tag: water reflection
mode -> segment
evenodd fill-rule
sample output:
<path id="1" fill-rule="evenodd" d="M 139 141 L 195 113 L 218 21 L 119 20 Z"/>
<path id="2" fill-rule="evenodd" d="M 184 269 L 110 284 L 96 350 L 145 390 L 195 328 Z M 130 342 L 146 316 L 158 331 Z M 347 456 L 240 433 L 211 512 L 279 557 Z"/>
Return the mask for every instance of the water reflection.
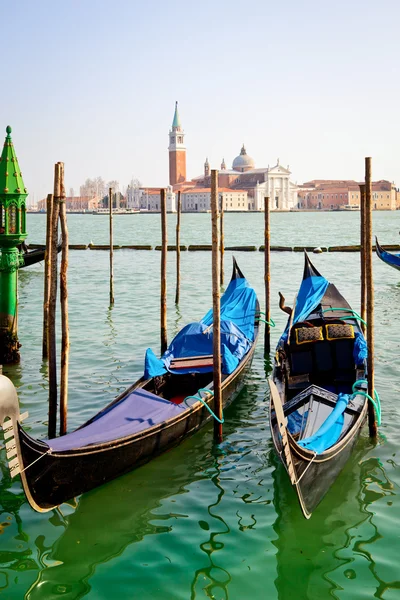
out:
<path id="1" fill-rule="evenodd" d="M 113 321 L 112 316 L 113 306 L 110 306 L 107 308 L 105 324 L 108 326 L 106 332 L 104 339 L 104 346 L 111 347 L 115 345 L 117 341 L 117 331 Z"/>
<path id="2" fill-rule="evenodd" d="M 182 326 L 181 323 L 182 319 L 182 315 L 180 311 L 180 308 L 178 304 L 175 304 L 175 312 L 174 325 L 174 329 L 173 336 L 177 335 L 177 334 L 180 330 Z"/>
<path id="3" fill-rule="evenodd" d="M 377 527 L 373 505 L 384 497 L 394 495 L 393 485 L 378 458 L 364 458 L 373 446 L 368 438 L 364 437 L 359 440 L 356 449 L 335 483 L 309 521 L 303 519 L 297 499 L 284 469 L 276 457 L 271 459 L 277 463 L 273 473 L 274 487 L 274 504 L 278 516 L 273 526 L 278 538 L 273 542 L 277 548 L 277 576 L 275 583 L 279 600 L 286 600 L 295 589 L 298 598 L 341 598 L 340 591 L 346 589 L 352 598 L 363 597 L 368 588 L 370 597 L 382 598 L 386 589 L 399 589 L 399 582 L 384 582 L 377 572 L 377 567 L 372 554 L 372 544 L 383 538 Z M 362 589 L 357 583 L 362 577 Z M 366 573 L 365 560 L 369 566 Z"/>
<path id="4" fill-rule="evenodd" d="M 207 508 L 212 525 L 203 521 L 199 524 L 203 531 L 210 529 L 209 538 L 199 546 L 208 563 L 195 569 L 191 586 L 191 597 L 195 598 L 200 586 L 204 591 L 204 578 L 208 579 L 205 586 L 211 598 L 217 588 L 224 591 L 224 598 L 228 598 L 227 589 L 230 579 L 229 573 L 217 565 L 216 552 L 222 548 L 221 535 L 228 534 L 230 530 L 217 508 L 220 504 L 225 492 L 220 482 L 220 471 L 226 457 L 226 449 L 212 448 L 212 427 L 203 430 L 185 442 L 185 449 L 179 448 L 158 458 L 144 467 L 80 497 L 75 512 L 64 518 L 55 512 L 51 520 L 63 527 L 64 531 L 50 549 L 42 542 L 38 545 L 39 561 L 46 566 L 40 571 L 37 579 L 26 594 L 26 600 L 46 599 L 51 600 L 61 595 L 68 600 L 82 598 L 91 591 L 90 579 L 94 574 L 98 565 L 105 563 L 121 555 L 127 547 L 143 540 L 147 536 L 168 532 L 173 528 L 167 523 L 174 515 L 164 515 L 154 523 L 156 510 L 169 499 L 188 493 L 188 488 L 195 482 L 211 479 L 217 495 Z M 234 417 L 224 431 L 227 436 L 235 430 L 234 423 L 249 416 L 252 402 L 246 402 L 240 408 L 240 415 L 232 411 Z"/>
<path id="5" fill-rule="evenodd" d="M 219 536 L 230 534 L 230 529 L 224 519 L 219 515 L 215 509 L 220 505 L 225 492 L 219 481 L 220 473 L 220 462 L 223 458 L 219 453 L 217 448 L 215 453 L 214 474 L 211 478 L 211 480 L 216 489 L 217 496 L 216 501 L 208 506 L 208 513 L 210 517 L 211 527 L 209 522 L 203 521 L 199 523 L 200 527 L 206 531 L 211 529 L 208 540 L 200 545 L 201 550 L 207 555 L 207 565 L 196 570 L 191 585 L 191 600 L 205 593 L 207 597 L 214 599 L 219 591 L 218 599 L 224 598 L 228 600 L 228 585 L 232 579 L 229 572 L 216 564 L 217 552 L 223 549 L 224 545 Z"/>

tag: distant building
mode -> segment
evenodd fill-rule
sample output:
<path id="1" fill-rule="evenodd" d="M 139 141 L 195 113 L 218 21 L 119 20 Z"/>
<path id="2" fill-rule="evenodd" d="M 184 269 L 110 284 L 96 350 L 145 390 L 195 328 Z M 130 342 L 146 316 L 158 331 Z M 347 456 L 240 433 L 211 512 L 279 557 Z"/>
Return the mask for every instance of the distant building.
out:
<path id="1" fill-rule="evenodd" d="M 275 167 L 255 168 L 254 160 L 248 155 L 243 144 L 240 154 L 233 161 L 231 170 L 221 169 L 218 173 L 218 182 L 219 188 L 227 188 L 233 190 L 247 191 L 247 211 L 261 211 L 264 207 L 264 197 L 270 196 L 270 210 L 289 210 L 297 206 L 297 186 L 290 181 L 290 170 L 280 165 L 279 158 Z M 208 158 L 204 165 L 204 174 L 194 178 L 191 183 L 198 187 L 211 187 L 211 179 Z M 220 167 L 225 167 L 224 159 Z"/>
<path id="2" fill-rule="evenodd" d="M 90 212 L 99 208 L 99 197 L 81 196 L 77 196 L 75 197 L 66 197 L 66 212 Z M 47 206 L 47 198 L 46 198 L 39 201 L 37 205 L 38 211 L 46 212 Z"/>
<path id="3" fill-rule="evenodd" d="M 178 112 L 178 103 L 176 102 L 172 127 L 169 133 L 169 182 L 171 186 L 182 183 L 186 181 L 186 149 L 184 143 L 184 132 L 182 128 Z"/>
<path id="4" fill-rule="evenodd" d="M 146 188 L 133 188 L 132 192 L 127 195 L 127 209 L 138 209 L 142 211 L 160 212 L 161 208 L 161 199 L 160 188 L 152 188 L 148 187 Z M 167 212 L 176 212 L 176 197 L 170 185 L 166 189 L 166 204 Z"/>
<path id="5" fill-rule="evenodd" d="M 360 193 L 360 183 L 353 180 L 312 180 L 299 186 L 298 195 L 298 209 L 305 209 L 334 210 L 345 209 L 359 209 L 361 200 Z M 372 208 L 375 210 L 396 210 L 397 206 L 398 194 L 395 184 L 385 180 L 382 180 L 372 183 Z"/>
<path id="6" fill-rule="evenodd" d="M 220 189 L 224 188 L 240 193 L 247 192 L 246 206 L 243 208 L 242 197 L 237 210 L 254 211 L 261 211 L 264 207 L 264 197 L 270 196 L 270 210 L 288 210 L 297 207 L 297 186 L 290 181 L 291 171 L 280 164 L 279 158 L 275 167 L 255 168 L 255 162 L 247 153 L 243 144 L 239 155 L 233 161 L 231 170 L 226 168 L 225 159 L 222 160 L 221 167 L 218 174 L 218 185 Z M 186 181 L 186 148 L 184 144 L 184 135 L 176 103 L 172 127 L 169 133 L 169 162 L 170 184 L 175 192 L 180 191 L 188 195 L 190 189 L 192 194 L 197 194 L 199 199 L 202 194 L 196 188 L 203 190 L 211 187 L 211 171 L 208 157 L 204 164 L 204 170 L 203 174 Z M 184 202 L 181 209 L 185 212 Z"/>
<path id="7" fill-rule="evenodd" d="M 211 188 L 205 188 L 195 187 L 182 192 L 181 200 L 182 204 L 182 212 L 209 212 L 211 209 Z M 226 188 L 219 188 L 218 192 L 225 212 L 234 211 L 248 211 L 248 198 L 247 191 L 243 190 L 234 190 Z"/>

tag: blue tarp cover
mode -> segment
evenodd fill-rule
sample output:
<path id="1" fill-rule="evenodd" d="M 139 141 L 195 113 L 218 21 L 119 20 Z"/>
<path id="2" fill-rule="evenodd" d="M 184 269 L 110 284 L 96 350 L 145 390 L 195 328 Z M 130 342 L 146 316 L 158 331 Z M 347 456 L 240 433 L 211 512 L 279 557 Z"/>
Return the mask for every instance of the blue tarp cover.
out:
<path id="1" fill-rule="evenodd" d="M 359 366 L 365 365 L 364 364 L 367 359 L 367 343 L 363 334 L 359 331 L 355 331 L 355 341 L 353 351 L 353 357 L 356 365 Z"/>
<path id="2" fill-rule="evenodd" d="M 106 409 L 91 423 L 66 435 L 52 439 L 46 441 L 53 451 L 65 451 L 100 443 L 110 442 L 133 434 L 163 422 L 168 419 L 178 415 L 188 407 L 184 404 L 177 405 L 142 389 L 134 391 L 115 405 Z"/>
<path id="3" fill-rule="evenodd" d="M 254 323 L 257 298 L 255 292 L 249 285 L 245 278 L 238 278 L 231 281 L 221 299 L 221 346 L 222 372 L 227 375 L 233 372 L 243 357 L 251 347 L 254 340 Z M 173 372 L 170 368 L 171 361 L 175 358 L 180 358 L 209 355 L 213 353 L 213 348 L 212 315 L 212 310 L 208 312 L 201 321 L 188 324 L 177 334 L 162 357 L 158 359 L 150 348 L 146 351 L 144 376 L 146 379 L 164 374 L 169 370 L 172 372 L 182 374 L 186 372 L 211 372 L 213 367 L 206 367 L 174 370 Z"/>
<path id="4" fill-rule="evenodd" d="M 334 445 L 338 440 L 342 432 L 344 420 L 344 412 L 351 397 L 347 394 L 341 394 L 338 395 L 336 406 L 314 435 L 307 438 L 297 441 L 298 445 L 316 453 L 316 454 L 320 454 Z"/>
<path id="5" fill-rule="evenodd" d="M 329 284 L 328 280 L 321 276 L 312 276 L 303 279 L 297 296 L 294 316 L 293 320 L 293 324 L 300 322 L 307 318 L 308 315 L 320 304 L 323 297 Z M 281 338 L 281 340 L 286 340 L 288 334 L 289 322 Z"/>

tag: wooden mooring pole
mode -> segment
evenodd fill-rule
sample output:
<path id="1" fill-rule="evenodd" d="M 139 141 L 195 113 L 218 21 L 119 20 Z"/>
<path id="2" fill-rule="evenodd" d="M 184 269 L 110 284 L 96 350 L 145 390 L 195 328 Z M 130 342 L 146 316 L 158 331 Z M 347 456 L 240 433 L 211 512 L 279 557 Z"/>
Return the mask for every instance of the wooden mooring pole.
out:
<path id="1" fill-rule="evenodd" d="M 269 198 L 267 195 L 264 199 L 264 270 L 265 292 L 265 322 L 264 357 L 269 356 L 270 352 L 270 274 L 270 215 Z"/>
<path id="2" fill-rule="evenodd" d="M 220 331 L 220 258 L 219 253 L 221 240 L 220 239 L 219 222 L 218 171 L 213 169 L 211 172 L 211 202 L 212 224 L 212 279 L 213 301 L 213 380 L 214 402 L 214 411 L 218 419 L 222 421 L 223 414 L 222 409 L 221 370 L 221 354 Z M 214 418 L 214 439 L 216 443 L 222 443 L 222 424 Z"/>
<path id="3" fill-rule="evenodd" d="M 70 345 L 69 336 L 68 303 L 67 275 L 68 267 L 68 250 L 69 238 L 67 225 L 66 206 L 66 200 L 64 180 L 64 163 L 60 163 L 61 170 L 60 175 L 60 199 L 59 210 L 62 241 L 62 251 L 60 273 L 60 290 L 61 312 L 62 337 L 61 342 L 61 368 L 60 391 L 60 435 L 64 435 L 67 429 L 68 382 L 69 364 L 69 349 Z"/>
<path id="4" fill-rule="evenodd" d="M 44 291 L 43 314 L 43 329 L 42 352 L 42 359 L 48 359 L 48 319 L 49 303 L 50 287 L 51 271 L 50 273 L 51 265 L 51 261 L 50 254 L 51 250 L 52 228 L 53 194 L 47 194 L 46 211 L 46 245 L 45 256 L 44 279 Z"/>
<path id="5" fill-rule="evenodd" d="M 53 204 L 53 208 L 51 218 L 51 245 L 49 254 L 50 260 L 50 275 L 49 298 L 48 323 L 48 338 L 49 404 L 48 435 L 51 439 L 56 436 L 57 416 L 57 376 L 56 353 L 56 308 L 57 286 L 57 259 L 58 229 L 59 211 L 61 190 L 60 183 L 61 172 L 60 163 L 55 164 Z"/>
<path id="6" fill-rule="evenodd" d="M 109 189 L 109 224 L 110 246 L 110 297 L 109 302 L 110 300 L 110 306 L 114 305 L 114 285 L 113 262 L 113 191 L 111 187 Z"/>
<path id="7" fill-rule="evenodd" d="M 179 304 L 180 294 L 180 231 L 181 209 L 181 191 L 178 191 L 177 210 L 176 238 L 176 287 L 175 304 Z"/>
<path id="8" fill-rule="evenodd" d="M 223 199 L 223 195 L 221 192 L 220 203 L 220 285 L 223 286 L 224 282 L 224 214 Z"/>
<path id="9" fill-rule="evenodd" d="M 367 296 L 366 292 L 367 288 L 366 275 L 366 209 L 365 205 L 366 203 L 366 188 L 365 184 L 360 184 L 360 227 L 361 231 L 360 240 L 360 257 L 361 279 L 361 318 L 366 322 L 366 314 Z M 366 329 L 364 323 L 361 323 L 361 327 L 364 334 L 366 333 Z"/>
<path id="10" fill-rule="evenodd" d="M 373 399 L 375 386 L 374 379 L 374 293 L 373 280 L 372 257 L 372 184 L 371 161 L 371 157 L 365 157 L 365 194 L 366 198 L 365 209 L 365 234 L 366 272 L 367 316 L 367 339 L 368 357 L 367 361 L 368 379 L 368 393 Z M 376 437 L 377 433 L 377 428 L 374 407 L 370 401 L 368 404 L 368 412 L 369 432 L 371 437 Z"/>
<path id="11" fill-rule="evenodd" d="M 167 275 L 167 245 L 168 241 L 167 236 L 167 222 L 166 199 L 165 189 L 160 189 L 161 207 L 161 227 L 162 233 L 161 266 L 161 328 L 161 354 L 164 354 L 168 347 L 167 342 L 167 283 L 166 279 Z"/>

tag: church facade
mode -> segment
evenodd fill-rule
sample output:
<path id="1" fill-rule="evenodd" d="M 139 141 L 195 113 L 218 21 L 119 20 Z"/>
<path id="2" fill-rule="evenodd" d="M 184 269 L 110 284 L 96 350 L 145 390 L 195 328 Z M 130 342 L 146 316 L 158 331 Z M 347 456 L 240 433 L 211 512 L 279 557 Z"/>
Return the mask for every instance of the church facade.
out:
<path id="1" fill-rule="evenodd" d="M 241 199 L 245 193 L 246 199 L 246 206 L 244 210 L 259 211 L 264 210 L 264 198 L 269 195 L 270 201 L 270 210 L 290 210 L 297 207 L 298 201 L 297 195 L 298 187 L 290 179 L 291 174 L 289 167 L 285 168 L 278 159 L 276 165 L 272 167 L 256 168 L 253 158 L 248 155 L 243 144 L 239 155 L 234 158 L 231 169 L 227 169 L 223 158 L 218 175 L 218 187 L 240 194 Z M 182 180 L 186 175 L 186 148 L 184 144 L 184 134 L 178 112 L 178 107 L 176 102 L 172 127 L 169 133 L 170 139 L 169 148 L 169 162 L 170 184 L 175 192 L 180 191 L 188 195 L 190 190 L 192 195 L 196 193 L 195 187 L 204 190 L 211 190 L 211 169 L 207 158 L 205 162 L 203 174 L 190 180 Z"/>
<path id="2" fill-rule="evenodd" d="M 298 201 L 297 195 L 298 187 L 290 180 L 291 170 L 281 165 L 278 158 L 277 164 L 272 167 L 257 168 L 253 159 L 247 154 L 244 143 L 239 155 L 234 158 L 231 169 L 227 168 L 223 158 L 218 175 L 218 185 L 226 210 L 241 211 L 264 211 L 264 198 L 269 195 L 270 201 L 270 210 L 278 210 L 287 211 L 297 207 Z M 187 179 L 186 166 L 186 156 L 185 133 L 182 127 L 178 109 L 178 103 L 176 102 L 172 125 L 169 131 L 169 185 L 167 191 L 167 210 L 175 213 L 177 202 L 177 191 L 182 193 L 182 212 L 202 212 L 210 210 L 211 179 L 211 171 L 208 159 L 204 163 L 203 173 L 191 179 Z M 159 190 L 154 188 L 143 188 L 132 190 L 127 202 L 127 207 L 144 211 L 159 211 L 160 203 Z"/>

